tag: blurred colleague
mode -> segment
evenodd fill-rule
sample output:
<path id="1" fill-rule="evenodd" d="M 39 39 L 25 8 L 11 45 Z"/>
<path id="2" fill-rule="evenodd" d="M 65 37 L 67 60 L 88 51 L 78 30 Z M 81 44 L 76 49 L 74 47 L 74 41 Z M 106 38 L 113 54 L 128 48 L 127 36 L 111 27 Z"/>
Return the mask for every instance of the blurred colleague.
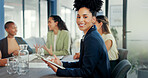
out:
<path id="1" fill-rule="evenodd" d="M 62 76 L 66 77 L 70 76 L 75 77 L 92 78 L 110 78 L 110 65 L 107 50 L 104 42 L 101 36 L 98 32 L 96 27 L 94 24 L 96 20 L 96 14 L 101 8 L 103 1 L 101 0 L 75 0 L 74 3 L 74 8 L 75 8 L 77 12 L 78 10 L 77 15 L 77 24 L 80 30 L 84 32 L 84 35 L 81 41 L 80 54 L 80 60 L 77 62 L 61 62 L 55 55 L 55 59 L 50 60 L 60 65 L 62 65 L 67 69 L 61 69 L 56 67 L 48 62 L 44 60 L 48 65 L 49 66 L 55 71 L 57 76 Z"/>
<path id="2" fill-rule="evenodd" d="M 97 27 L 98 32 L 99 32 L 102 37 L 104 41 L 105 42 L 109 57 L 110 60 L 117 60 L 118 58 L 118 52 L 116 42 L 110 30 L 108 18 L 107 17 L 102 15 L 103 16 L 97 16 L 96 18 L 97 20 L 95 24 Z"/>
<path id="3" fill-rule="evenodd" d="M 8 34 L 8 36 L 1 40 L 0 41 L 0 47 L 1 53 L 2 57 L 1 55 L 2 59 L 4 58 L 11 57 L 13 55 L 18 55 L 18 54 L 20 47 L 19 49 L 19 44 L 28 44 L 20 37 L 14 37 L 17 33 L 17 27 L 14 22 L 10 21 L 9 21 L 5 23 L 5 29 Z M 33 52 L 31 48 L 28 46 L 27 51 L 28 49 L 29 53 L 32 53 Z"/>
<path id="4" fill-rule="evenodd" d="M 54 54 L 58 56 L 61 55 L 69 55 L 70 53 L 69 54 L 70 48 L 70 41 L 71 43 L 70 39 L 70 35 L 65 23 L 61 18 L 60 16 L 56 15 L 51 15 L 48 20 L 48 26 L 50 31 L 48 32 L 47 37 L 47 41 L 45 46 L 43 46 L 44 50 L 45 50 L 45 54 L 47 54 L 54 55 Z"/>

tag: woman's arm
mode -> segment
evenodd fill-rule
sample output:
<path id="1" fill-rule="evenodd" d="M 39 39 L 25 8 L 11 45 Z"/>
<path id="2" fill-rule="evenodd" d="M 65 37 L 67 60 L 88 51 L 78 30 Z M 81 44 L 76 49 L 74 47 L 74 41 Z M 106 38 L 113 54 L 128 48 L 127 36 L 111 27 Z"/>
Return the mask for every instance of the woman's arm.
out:
<path id="1" fill-rule="evenodd" d="M 112 40 L 109 40 L 105 41 L 106 48 L 108 52 L 109 52 L 109 51 L 112 46 Z"/>
<path id="2" fill-rule="evenodd" d="M 6 62 L 7 64 L 7 59 L 1 59 L 2 55 L 1 54 L 1 50 L 0 52 L 0 66 L 5 66 Z"/>

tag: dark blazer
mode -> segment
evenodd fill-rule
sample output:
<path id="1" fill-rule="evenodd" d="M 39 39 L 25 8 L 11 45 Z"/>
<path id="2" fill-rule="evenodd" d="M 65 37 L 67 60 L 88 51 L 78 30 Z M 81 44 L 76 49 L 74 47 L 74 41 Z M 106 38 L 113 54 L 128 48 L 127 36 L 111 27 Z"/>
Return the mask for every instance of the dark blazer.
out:
<path id="1" fill-rule="evenodd" d="M 67 68 L 65 69 L 60 69 L 60 67 L 57 71 L 56 75 L 59 76 L 71 76 L 76 77 L 93 78 L 110 78 L 110 66 L 107 50 L 104 42 L 101 36 L 98 32 L 96 26 L 92 26 L 87 33 L 84 38 L 84 39 L 81 40 L 80 54 L 80 58 L 78 62 L 63 62 L 63 66 Z"/>
<path id="2" fill-rule="evenodd" d="M 2 54 L 2 58 L 5 58 L 13 56 L 11 55 L 13 54 L 8 54 L 8 44 L 7 37 L 3 38 L 5 39 L 0 40 L 0 49 Z M 18 45 L 21 44 L 28 44 L 20 37 L 15 37 L 16 41 L 17 41 Z M 28 46 L 27 50 L 29 51 L 29 55 L 30 54 L 33 52 L 32 49 Z"/>

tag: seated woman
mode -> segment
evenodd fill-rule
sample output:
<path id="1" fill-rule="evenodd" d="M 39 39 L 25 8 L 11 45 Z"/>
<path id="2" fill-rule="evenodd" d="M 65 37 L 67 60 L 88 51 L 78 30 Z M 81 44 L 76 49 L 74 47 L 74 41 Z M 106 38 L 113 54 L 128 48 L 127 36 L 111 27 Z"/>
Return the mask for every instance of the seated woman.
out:
<path id="1" fill-rule="evenodd" d="M 95 23 L 96 27 L 97 25 L 97 30 L 100 34 L 102 37 L 104 41 L 108 52 L 109 58 L 110 61 L 113 62 L 115 63 L 112 63 L 111 64 L 111 70 L 113 67 L 112 66 L 114 66 L 119 62 L 115 60 L 119 59 L 118 58 L 118 52 L 116 42 L 113 36 L 110 31 L 109 24 L 109 22 L 106 16 L 100 15 L 102 16 L 98 16 L 96 17 L 97 21 Z M 80 53 L 76 53 L 74 56 L 74 59 L 78 59 L 80 57 L 79 54 Z"/>
<path id="2" fill-rule="evenodd" d="M 49 17 L 48 22 L 49 30 L 50 30 L 47 35 L 47 41 L 45 46 L 43 46 L 44 50 L 45 50 L 45 54 L 49 54 L 52 55 L 54 54 L 58 56 L 61 55 L 69 55 L 70 53 L 69 54 L 70 46 L 70 35 L 66 26 L 64 22 L 60 17 L 61 16 L 55 15 L 53 15 Z"/>
<path id="3" fill-rule="evenodd" d="M 5 29 L 8 34 L 8 36 L 1 40 L 0 41 L 0 45 L 2 57 L 2 60 L 4 58 L 11 57 L 13 55 L 18 55 L 19 49 L 19 44 L 28 44 L 20 37 L 13 37 L 15 36 L 17 32 L 17 28 L 14 22 L 10 21 L 8 21 L 5 25 Z M 31 48 L 28 46 L 27 51 L 28 49 L 29 53 L 32 53 L 33 52 Z"/>

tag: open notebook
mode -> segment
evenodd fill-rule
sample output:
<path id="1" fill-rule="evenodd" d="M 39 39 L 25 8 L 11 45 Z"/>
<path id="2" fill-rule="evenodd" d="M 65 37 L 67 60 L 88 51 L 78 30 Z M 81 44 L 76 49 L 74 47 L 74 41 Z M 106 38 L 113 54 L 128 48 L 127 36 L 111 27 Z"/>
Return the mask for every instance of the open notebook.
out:
<path id="1" fill-rule="evenodd" d="M 35 55 L 37 56 L 48 62 L 57 67 L 62 69 L 66 69 L 64 67 L 57 64 L 49 60 L 42 56 L 38 54 Z"/>

